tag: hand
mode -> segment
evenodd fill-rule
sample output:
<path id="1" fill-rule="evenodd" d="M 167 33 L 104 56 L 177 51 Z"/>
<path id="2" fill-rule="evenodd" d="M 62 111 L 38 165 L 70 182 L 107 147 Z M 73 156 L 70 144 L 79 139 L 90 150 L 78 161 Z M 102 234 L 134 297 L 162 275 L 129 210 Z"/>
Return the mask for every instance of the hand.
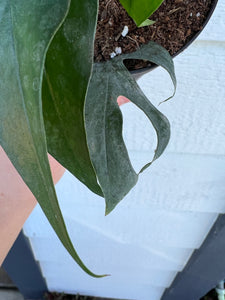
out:
<path id="1" fill-rule="evenodd" d="M 8 158 L 1 146 L 0 147 L 0 266 L 21 230 L 23 225 L 33 209 L 37 203 L 35 198 L 18 173 Z M 65 170 L 54 158 L 49 155 L 49 160 L 54 182 L 55 184 L 61 178 Z"/>
<path id="2" fill-rule="evenodd" d="M 120 96 L 117 98 L 117 102 L 119 106 L 120 106 L 128 102 L 129 102 L 131 101 L 127 98 L 123 96 Z"/>

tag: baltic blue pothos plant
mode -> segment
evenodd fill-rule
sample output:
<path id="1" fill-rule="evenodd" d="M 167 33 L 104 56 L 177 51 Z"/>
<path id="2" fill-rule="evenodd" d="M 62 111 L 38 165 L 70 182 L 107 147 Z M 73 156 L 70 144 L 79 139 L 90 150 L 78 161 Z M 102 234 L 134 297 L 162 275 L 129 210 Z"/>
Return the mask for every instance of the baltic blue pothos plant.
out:
<path id="1" fill-rule="evenodd" d="M 122 136 L 122 116 L 116 101 L 119 94 L 127 97 L 146 114 L 157 133 L 158 142 L 153 161 L 161 155 L 168 143 L 170 135 L 169 121 L 149 102 L 123 64 L 123 59 L 141 59 L 148 60 L 167 69 L 175 86 L 176 82 L 172 59 L 166 50 L 152 42 L 133 53 L 119 56 L 105 63 L 93 63 L 93 49 L 98 10 L 98 0 L 19 0 L 2 0 L 0 4 L 0 64 L 1 68 L 0 85 L 0 144 L 36 198 L 49 221 L 62 243 L 81 268 L 93 277 L 102 277 L 91 272 L 83 263 L 76 252 L 67 232 L 57 199 L 51 175 L 47 154 L 49 153 L 93 192 L 105 198 L 107 215 L 115 207 L 136 183 L 139 175 L 132 168 Z M 159 6 L 163 0 L 119 0 L 139 27 Z M 142 168 L 141 173 L 150 163 Z"/>

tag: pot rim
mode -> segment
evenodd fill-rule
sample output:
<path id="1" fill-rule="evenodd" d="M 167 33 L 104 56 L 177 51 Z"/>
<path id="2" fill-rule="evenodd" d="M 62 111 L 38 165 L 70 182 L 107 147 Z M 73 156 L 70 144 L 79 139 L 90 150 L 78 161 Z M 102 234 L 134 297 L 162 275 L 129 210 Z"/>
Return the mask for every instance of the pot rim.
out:
<path id="1" fill-rule="evenodd" d="M 218 3 L 218 0 L 213 0 L 210 10 L 202 26 L 202 29 L 195 33 L 189 41 L 176 53 L 171 57 L 174 58 L 181 53 L 191 45 L 197 38 L 203 30 L 211 18 L 213 14 Z M 138 77 L 145 74 L 145 73 L 149 72 L 157 67 L 158 67 L 158 65 L 152 64 L 151 66 L 135 70 L 131 70 L 130 73 L 135 76 L 136 75 L 138 75 Z"/>

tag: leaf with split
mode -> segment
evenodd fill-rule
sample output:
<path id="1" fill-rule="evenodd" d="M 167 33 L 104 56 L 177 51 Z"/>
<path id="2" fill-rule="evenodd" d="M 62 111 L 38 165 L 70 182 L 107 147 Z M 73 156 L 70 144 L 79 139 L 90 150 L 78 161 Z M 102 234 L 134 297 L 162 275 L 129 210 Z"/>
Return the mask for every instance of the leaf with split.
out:
<path id="1" fill-rule="evenodd" d="M 140 25 L 153 14 L 159 7 L 163 2 L 165 0 L 119 0 L 127 12 L 137 25 L 138 26 L 142 26 Z"/>
<path id="2" fill-rule="evenodd" d="M 71 4 L 70 10 L 64 23 L 55 36 L 48 50 L 46 59 L 42 93 L 44 118 L 47 138 L 48 150 L 59 162 L 83 183 L 95 193 L 102 196 L 102 192 L 97 182 L 96 175 L 91 162 L 87 146 L 84 124 L 84 103 L 88 85 L 92 69 L 94 38 L 97 19 L 98 7 L 98 0 L 73 0 Z"/>
<path id="3" fill-rule="evenodd" d="M 122 116 L 116 101 L 117 99 L 117 90 L 120 83 L 116 80 L 117 74 L 112 71 L 110 62 L 106 63 L 95 64 L 86 99 L 85 108 L 85 122 L 88 146 L 91 158 L 101 187 L 106 201 L 106 213 L 107 215 L 137 182 L 137 176 L 130 162 L 127 151 L 122 136 Z"/>
<path id="4" fill-rule="evenodd" d="M 122 95 L 128 98 L 144 112 L 151 122 L 157 134 L 157 146 L 153 160 L 159 157 L 165 149 L 169 141 L 170 135 L 170 126 L 166 117 L 153 106 L 143 93 L 122 62 L 125 59 L 141 59 L 148 60 L 166 69 L 169 73 L 174 85 L 174 94 L 176 87 L 176 81 L 173 62 L 168 52 L 156 43 L 151 42 L 144 46 L 134 53 L 123 55 L 105 63 L 95 64 L 89 87 L 85 105 L 85 122 L 89 152 L 101 187 L 106 201 L 106 214 L 110 213 L 115 207 L 137 182 L 138 176 L 135 172 L 131 164 L 126 147 L 123 140 L 122 133 L 122 115 L 116 101 L 118 96 Z M 151 163 L 141 168 L 141 172 L 148 167 Z"/>
<path id="5" fill-rule="evenodd" d="M 0 101 L 1 108 L 0 113 L 0 143 L 14 165 L 38 201 L 50 223 L 61 241 L 65 247 L 79 265 L 90 275 L 95 276 L 82 262 L 76 252 L 68 235 L 58 203 L 52 179 L 48 160 L 45 133 L 42 113 L 41 94 L 41 85 L 46 51 L 53 36 L 63 21 L 68 11 L 69 7 L 70 1 L 52 0 L 33 1 L 19 0 L 2 0 L 0 8 L 0 63 L 2 70 L 0 81 L 0 92 L 1 96 Z"/>

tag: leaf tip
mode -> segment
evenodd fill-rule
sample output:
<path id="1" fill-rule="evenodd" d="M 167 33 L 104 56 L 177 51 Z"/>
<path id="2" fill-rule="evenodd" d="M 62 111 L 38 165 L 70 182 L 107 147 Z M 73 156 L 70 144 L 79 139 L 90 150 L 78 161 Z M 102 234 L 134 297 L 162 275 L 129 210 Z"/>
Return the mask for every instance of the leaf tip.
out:
<path id="1" fill-rule="evenodd" d="M 105 212 L 105 216 L 109 215 L 112 210 L 111 210 L 106 207 Z"/>
<path id="2" fill-rule="evenodd" d="M 103 278 L 111 276 L 111 274 L 106 274 L 102 275 L 97 275 L 96 278 Z"/>
<path id="3" fill-rule="evenodd" d="M 139 24 L 138 26 L 139 28 L 142 27 L 150 26 L 156 23 L 157 22 L 149 19 L 146 19 L 146 20 Z"/>
<path id="4" fill-rule="evenodd" d="M 110 214 L 113 210 L 115 208 L 116 204 L 108 203 L 106 201 L 105 215 L 106 216 Z"/>
<path id="5" fill-rule="evenodd" d="M 89 270 L 85 268 L 86 269 L 83 269 L 87 274 L 95 278 L 102 278 L 106 277 L 111 276 L 110 274 L 98 275 L 97 275 L 93 273 Z"/>

